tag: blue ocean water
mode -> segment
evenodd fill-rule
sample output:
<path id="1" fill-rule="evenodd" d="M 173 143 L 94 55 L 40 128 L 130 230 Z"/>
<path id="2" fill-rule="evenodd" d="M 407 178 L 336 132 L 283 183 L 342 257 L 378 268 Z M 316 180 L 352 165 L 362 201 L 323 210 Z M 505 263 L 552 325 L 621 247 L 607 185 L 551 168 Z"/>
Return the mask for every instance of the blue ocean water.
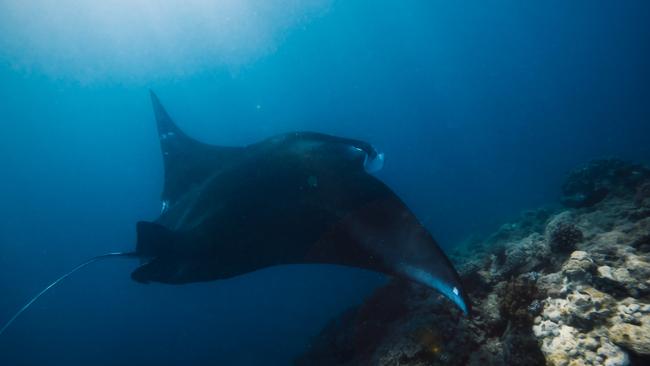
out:
<path id="1" fill-rule="evenodd" d="M 154 89 L 178 124 L 192 136 L 211 144 L 240 145 L 292 130 L 311 130 L 367 140 L 386 153 L 385 168 L 377 174 L 405 200 L 445 249 L 468 237 L 485 233 L 524 209 L 556 202 L 562 180 L 569 170 L 592 159 L 613 156 L 650 163 L 650 71 L 650 4 L 645 1 L 608 2 L 426 1 L 249 0 L 137 1 L 81 2 L 72 0 L 40 2 L 2 0 L 0 4 L 0 240 L 0 323 L 54 278 L 85 259 L 106 252 L 131 249 L 135 240 L 134 222 L 154 219 L 159 212 L 163 170 L 148 91 Z M 137 263 L 125 259 L 98 263 L 73 276 L 34 305 L 0 339 L 0 365 L 178 365 L 284 365 L 306 348 L 310 337 L 340 311 L 359 302 L 385 279 L 378 274 L 330 266 L 292 266 L 272 268 L 225 281 L 181 286 L 135 284 L 128 276 Z"/>

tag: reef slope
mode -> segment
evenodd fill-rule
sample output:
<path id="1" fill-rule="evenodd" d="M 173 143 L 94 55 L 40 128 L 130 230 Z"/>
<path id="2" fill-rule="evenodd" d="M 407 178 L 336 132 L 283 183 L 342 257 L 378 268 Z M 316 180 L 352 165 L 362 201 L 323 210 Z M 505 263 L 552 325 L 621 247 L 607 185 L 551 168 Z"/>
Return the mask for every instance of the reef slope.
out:
<path id="1" fill-rule="evenodd" d="M 650 365 L 650 169 L 641 165 L 611 159 L 595 161 L 571 173 L 563 187 L 562 206 L 525 212 L 515 221 L 504 225 L 488 238 L 463 244 L 453 255 L 475 309 L 471 318 L 464 317 L 438 294 L 420 286 L 394 281 L 379 289 L 361 305 L 342 314 L 313 339 L 308 350 L 296 360 L 296 365 L 403 365 L 413 366 L 436 365 L 605 365 Z"/>

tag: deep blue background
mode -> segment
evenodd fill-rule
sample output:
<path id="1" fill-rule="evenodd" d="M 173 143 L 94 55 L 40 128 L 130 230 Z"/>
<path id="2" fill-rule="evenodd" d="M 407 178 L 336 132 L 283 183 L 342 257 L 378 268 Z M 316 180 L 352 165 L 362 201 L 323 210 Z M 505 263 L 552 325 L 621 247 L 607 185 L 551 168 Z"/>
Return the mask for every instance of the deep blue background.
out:
<path id="1" fill-rule="evenodd" d="M 288 33 L 275 50 L 233 72 L 219 65 L 175 78 L 153 77 L 138 84 L 116 78 L 93 83 L 81 83 L 16 69 L 7 54 L 0 60 L 0 322 L 4 322 L 26 299 L 60 274 L 86 258 L 109 251 L 130 249 L 134 241 L 134 222 L 156 218 L 162 184 L 162 164 L 146 88 L 153 88 L 181 127 L 201 141 L 236 146 L 290 130 L 313 130 L 368 140 L 386 153 L 386 166 L 379 176 L 397 191 L 447 249 L 472 234 L 483 233 L 524 209 L 555 202 L 564 176 L 570 169 L 593 158 L 614 156 L 650 162 L 650 74 L 650 4 L 645 1 L 606 2 L 576 1 L 519 2 L 489 1 L 450 2 L 336 0 L 328 11 Z M 119 260 L 95 264 L 44 297 L 0 339 L 0 365 L 228 364 L 233 365 L 284 365 L 331 316 L 359 300 L 383 279 L 372 273 L 331 267 L 284 267 L 270 269 L 226 281 L 180 287 L 136 284 L 128 276 L 137 263 Z"/>

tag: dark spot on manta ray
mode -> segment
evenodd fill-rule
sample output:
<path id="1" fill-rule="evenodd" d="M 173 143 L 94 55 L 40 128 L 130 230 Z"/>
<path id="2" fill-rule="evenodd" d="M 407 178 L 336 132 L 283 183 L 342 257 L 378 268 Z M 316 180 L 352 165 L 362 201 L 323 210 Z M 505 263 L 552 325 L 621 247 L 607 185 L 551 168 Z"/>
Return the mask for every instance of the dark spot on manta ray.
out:
<path id="1" fill-rule="evenodd" d="M 316 188 L 318 185 L 318 181 L 316 177 L 312 175 L 308 177 L 308 185 L 311 187 Z"/>
<path id="2" fill-rule="evenodd" d="M 0 334 L 41 295 L 74 272 L 100 259 L 118 257 L 136 257 L 146 261 L 130 275 L 135 281 L 180 284 L 229 278 L 274 265 L 308 263 L 335 264 L 363 268 L 410 280 L 440 291 L 466 314 L 470 313 L 470 305 L 458 275 L 451 263 L 432 237 L 409 209 L 391 189 L 371 174 L 383 166 L 384 156 L 367 142 L 312 132 L 294 132 L 272 137 L 244 147 L 230 147 L 210 145 L 192 139 L 179 129 L 164 109 L 156 95 L 151 93 L 164 164 L 164 181 L 161 216 L 153 222 L 137 222 L 136 251 L 127 253 L 111 253 L 92 258 L 60 277 L 34 297 L 0 329 Z"/>

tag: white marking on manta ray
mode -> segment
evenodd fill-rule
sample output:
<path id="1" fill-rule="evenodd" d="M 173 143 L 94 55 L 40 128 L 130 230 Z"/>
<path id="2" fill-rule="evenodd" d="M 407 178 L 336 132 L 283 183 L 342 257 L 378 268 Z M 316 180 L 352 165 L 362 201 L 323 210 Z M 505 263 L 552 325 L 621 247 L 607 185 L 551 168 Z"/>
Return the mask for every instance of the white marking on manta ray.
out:
<path id="1" fill-rule="evenodd" d="M 190 191 L 187 194 L 183 199 L 186 204 L 180 204 L 181 207 L 185 207 L 180 218 L 175 228 L 186 227 L 184 228 L 194 227 L 202 222 L 202 220 L 221 208 L 220 206 L 214 207 L 212 211 L 207 211 L 198 217 L 193 209 L 196 205 L 196 202 L 200 199 L 201 195 L 207 185 L 221 173 L 216 172 L 200 184 L 196 186 Z"/>
<path id="2" fill-rule="evenodd" d="M 419 268 L 407 265 L 402 265 L 398 268 L 404 273 L 410 277 L 428 285 L 438 290 L 450 300 L 453 302 L 466 314 L 468 313 L 467 306 L 464 301 L 460 296 L 460 293 L 458 288 L 454 286 L 453 287 L 426 271 Z"/>

